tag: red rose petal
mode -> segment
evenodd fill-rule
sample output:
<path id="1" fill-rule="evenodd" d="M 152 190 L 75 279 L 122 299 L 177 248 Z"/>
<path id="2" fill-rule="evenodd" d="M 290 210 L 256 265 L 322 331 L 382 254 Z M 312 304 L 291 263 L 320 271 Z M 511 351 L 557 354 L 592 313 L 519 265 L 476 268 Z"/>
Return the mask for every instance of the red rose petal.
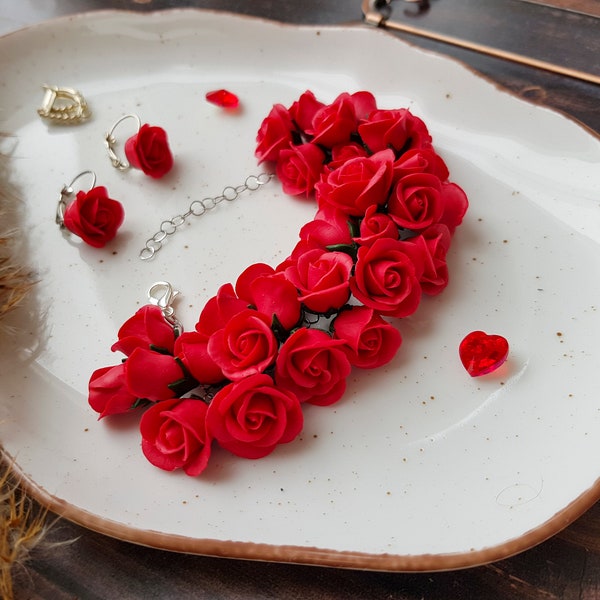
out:
<path id="1" fill-rule="evenodd" d="M 212 91 L 206 94 L 206 100 L 220 107 L 225 108 L 234 108 L 238 107 L 239 103 L 239 99 L 236 95 L 229 91 L 224 89 Z"/>
<path id="2" fill-rule="evenodd" d="M 503 337 L 498 335 L 489 335 L 482 331 L 473 331 L 466 336 L 459 345 L 459 353 L 461 361 L 468 373 L 473 377 L 480 376 L 494 371 L 504 363 L 508 355 L 509 347 L 507 340 Z"/>

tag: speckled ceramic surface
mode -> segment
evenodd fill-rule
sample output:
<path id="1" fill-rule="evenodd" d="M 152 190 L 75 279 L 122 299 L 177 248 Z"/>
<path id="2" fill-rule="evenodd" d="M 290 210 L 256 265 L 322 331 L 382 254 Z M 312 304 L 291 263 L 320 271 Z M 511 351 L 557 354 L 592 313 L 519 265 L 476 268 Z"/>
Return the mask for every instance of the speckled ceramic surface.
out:
<path id="1" fill-rule="evenodd" d="M 600 496 L 600 382 L 598 372 L 600 325 L 600 140 L 568 119 L 505 94 L 457 63 L 410 47 L 383 32 L 365 28 L 294 27 L 203 11 L 176 11 L 145 15 L 105 12 L 47 23 L 0 38 L 1 129 L 11 133 L 15 180 L 25 204 L 30 263 L 40 275 L 29 313 L 18 324 L 31 330 L 17 352 L 7 343 L 1 349 L 0 439 L 37 496 L 67 517 L 119 538 L 181 551 L 263 559 L 394 570 L 443 569 L 477 564 L 523 550 L 561 529 Z M 252 262 L 279 263 L 294 245 L 300 226 L 314 215 L 313 204 L 285 197 L 276 181 L 185 225 L 150 263 L 138 260 L 138 253 L 163 220 L 185 211 L 191 200 L 213 195 L 260 172 L 253 155 L 256 130 L 273 103 L 288 104 L 307 88 L 327 102 L 343 91 L 371 90 L 385 109 L 406 106 L 426 121 L 453 178 L 470 195 L 471 208 L 450 252 L 451 284 L 442 296 L 424 301 L 415 316 L 398 323 L 405 342 L 394 362 L 379 371 L 352 374 L 345 398 L 330 408 L 309 407 L 302 437 L 256 462 L 217 451 L 200 479 L 159 471 L 143 459 L 135 420 L 98 420 L 86 401 L 87 380 L 93 369 L 116 362 L 109 349 L 119 325 L 143 303 L 150 284 L 167 279 L 182 293 L 177 315 L 190 330 L 205 300 Z M 53 221 L 60 187 L 89 168 L 127 210 L 120 236 L 103 250 L 84 247 L 63 236 Z M 104 134 L 121 114 L 132 113 L 167 130 L 177 165 L 165 179 L 153 181 L 138 171 L 122 173 L 111 168 L 103 144 Z M 460 340 L 475 328 L 505 336 L 512 347 L 507 363 L 492 375 L 471 379 L 457 357 Z M 36 115 L 44 83 L 77 88 L 86 96 L 93 116 L 78 127 L 50 127 Z M 204 101 L 205 92 L 221 87 L 238 93 L 243 108 L 231 114 Z"/>

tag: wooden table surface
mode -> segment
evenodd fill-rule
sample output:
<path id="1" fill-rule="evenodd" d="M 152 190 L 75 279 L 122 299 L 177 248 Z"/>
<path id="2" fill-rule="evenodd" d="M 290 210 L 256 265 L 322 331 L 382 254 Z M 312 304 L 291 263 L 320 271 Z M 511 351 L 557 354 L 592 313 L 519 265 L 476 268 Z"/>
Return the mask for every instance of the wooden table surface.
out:
<path id="1" fill-rule="evenodd" d="M 63 519 L 54 525 L 47 540 L 76 540 L 48 551 L 38 550 L 26 570 L 15 572 L 16 598 L 73 599 L 149 599 L 153 598 L 202 599 L 352 599 L 373 598 L 391 600 L 410 599 L 525 598 L 600 599 L 600 504 L 596 505 L 578 520 L 551 539 L 519 555 L 498 562 L 461 571 L 438 573 L 379 573 L 184 555 L 128 544 L 82 528 Z M 434 32 L 451 35 L 600 75 L 600 19 L 587 13 L 600 15 L 600 0 L 563 0 L 553 2 L 563 10 L 523 0 L 431 0 L 429 11 L 419 11 L 419 4 L 395 0 L 392 4 L 392 18 Z M 3 32 L 63 14 L 106 8 L 145 11 L 181 6 L 225 10 L 294 23 L 323 24 L 361 23 L 361 0 L 260 0 L 132 1 L 68 0 L 24 3 L 0 0 L 0 27 Z M 600 132 L 600 86 L 433 41 L 399 33 L 391 33 L 423 47 L 455 57 L 517 95 L 568 114 L 596 132 Z"/>

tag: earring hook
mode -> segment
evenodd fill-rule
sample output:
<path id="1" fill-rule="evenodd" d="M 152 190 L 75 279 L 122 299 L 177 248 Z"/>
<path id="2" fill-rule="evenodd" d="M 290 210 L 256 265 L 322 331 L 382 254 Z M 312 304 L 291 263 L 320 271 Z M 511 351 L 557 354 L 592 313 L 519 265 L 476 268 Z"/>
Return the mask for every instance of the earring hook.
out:
<path id="1" fill-rule="evenodd" d="M 64 227 L 64 216 L 67 205 L 67 198 L 71 196 L 74 192 L 73 186 L 77 180 L 87 175 L 91 175 L 92 179 L 90 189 L 94 188 L 96 184 L 96 173 L 90 170 L 85 170 L 74 177 L 68 185 L 65 184 L 62 189 L 61 189 L 56 211 L 56 222 L 60 227 Z"/>
<path id="2" fill-rule="evenodd" d="M 137 124 L 137 130 L 139 131 L 141 127 L 141 122 L 139 117 L 134 114 L 127 114 L 118 119 L 113 125 L 109 131 L 105 136 L 105 143 L 111 163 L 116 168 L 123 171 L 130 168 L 129 162 L 125 159 L 119 158 L 115 151 L 116 140 L 113 134 L 116 128 L 124 121 L 128 119 L 134 119 Z"/>

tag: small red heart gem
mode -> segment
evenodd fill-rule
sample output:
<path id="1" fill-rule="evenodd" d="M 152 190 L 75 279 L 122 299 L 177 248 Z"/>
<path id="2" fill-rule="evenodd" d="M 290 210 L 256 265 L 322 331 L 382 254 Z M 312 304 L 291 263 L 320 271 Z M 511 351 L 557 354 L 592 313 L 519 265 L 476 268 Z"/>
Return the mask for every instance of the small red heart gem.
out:
<path id="1" fill-rule="evenodd" d="M 473 377 L 475 377 L 487 374 L 495 370 L 503 364 L 507 358 L 509 350 L 509 346 L 507 341 L 504 337 L 497 335 L 489 335 L 482 331 L 473 331 L 466 336 L 459 345 L 459 355 L 462 363 L 469 374 Z"/>
<path id="2" fill-rule="evenodd" d="M 206 93 L 206 100 L 214 104 L 223 108 L 236 108 L 239 104 L 239 100 L 237 96 L 231 92 L 224 89 L 220 89 Z"/>

